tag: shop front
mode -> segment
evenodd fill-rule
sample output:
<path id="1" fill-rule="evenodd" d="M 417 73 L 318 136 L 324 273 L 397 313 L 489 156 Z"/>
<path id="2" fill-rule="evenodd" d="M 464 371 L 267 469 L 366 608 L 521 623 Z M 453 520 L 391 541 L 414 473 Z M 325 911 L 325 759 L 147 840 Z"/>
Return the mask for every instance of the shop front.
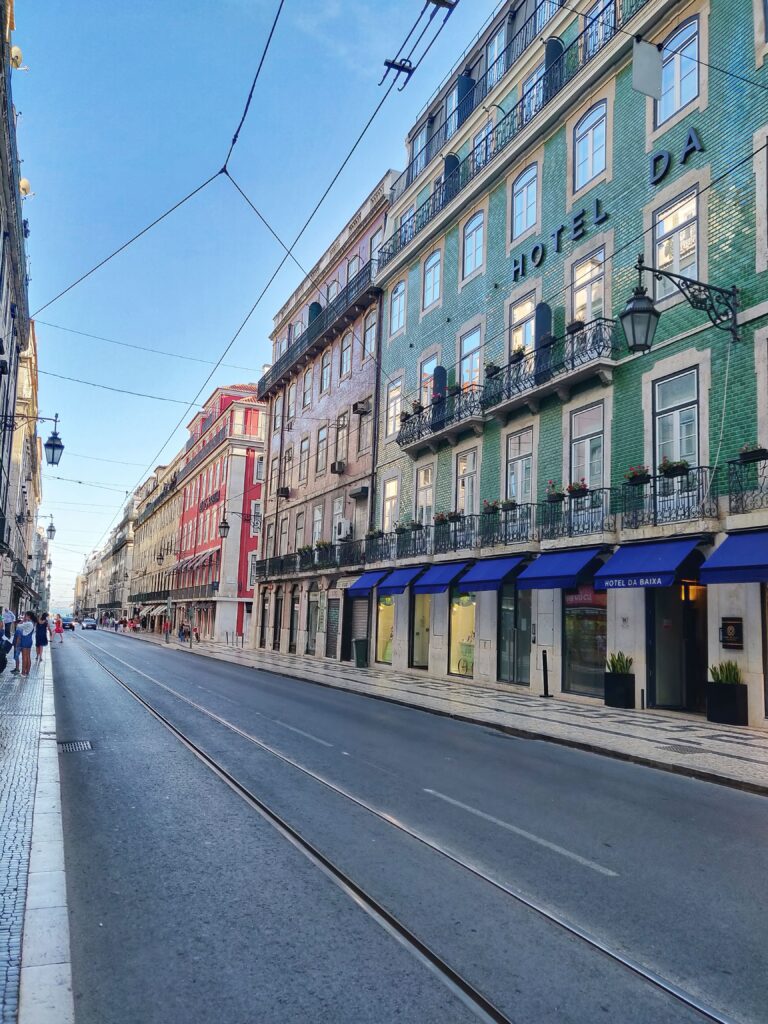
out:
<path id="1" fill-rule="evenodd" d="M 376 661 L 392 665 L 392 645 L 394 641 L 396 598 L 404 595 L 425 570 L 426 566 L 412 566 L 391 571 L 377 587 L 378 603 L 378 616 Z M 409 667 L 427 669 L 429 664 L 429 650 L 431 615 L 431 595 L 427 594 L 409 595 L 406 599 L 409 616 L 409 630 L 408 661 Z M 378 647 L 381 638 L 382 648 Z"/>
<path id="2" fill-rule="evenodd" d="M 371 606 L 371 597 L 374 590 L 388 574 L 388 570 L 374 570 L 365 572 L 346 589 L 346 597 L 344 639 L 342 646 L 342 660 L 350 660 L 352 656 L 352 641 L 361 639 L 368 640 L 370 630 Z M 382 620 L 382 602 L 379 594 L 379 614 L 377 618 L 377 631 L 375 660 L 387 664 L 391 664 L 391 636 L 388 644 L 385 639 L 380 652 L 380 640 L 388 630 L 392 630 L 394 626 L 394 602 L 384 605 Z M 387 624 L 389 617 L 392 621 Z"/>
<path id="3" fill-rule="evenodd" d="M 448 648 L 447 669 L 449 674 L 470 678 L 474 676 L 476 620 L 476 594 L 460 591 L 456 583 L 471 563 L 459 562 L 455 563 L 440 563 L 430 566 L 413 584 L 411 588 L 415 608 L 421 598 L 430 597 L 430 603 L 420 602 L 422 618 L 428 622 L 431 615 L 431 599 L 435 595 L 448 593 L 449 612 L 448 617 Z"/>

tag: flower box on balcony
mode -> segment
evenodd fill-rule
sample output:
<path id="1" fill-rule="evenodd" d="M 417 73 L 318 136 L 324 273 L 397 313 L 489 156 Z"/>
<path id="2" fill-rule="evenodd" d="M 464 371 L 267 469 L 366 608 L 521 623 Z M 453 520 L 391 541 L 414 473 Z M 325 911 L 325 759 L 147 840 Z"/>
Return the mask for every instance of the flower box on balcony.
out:
<path id="1" fill-rule="evenodd" d="M 482 513 L 485 515 L 493 515 L 498 514 L 499 510 L 499 504 L 498 500 L 490 501 L 484 500 L 483 504 Z"/>
<path id="2" fill-rule="evenodd" d="M 568 495 L 571 500 L 583 498 L 589 495 L 589 488 L 585 487 L 581 488 L 576 488 L 569 490 Z"/>
<path id="3" fill-rule="evenodd" d="M 563 502 L 565 497 L 565 493 L 552 493 L 547 495 L 547 501 L 552 504 L 558 504 Z"/>
<path id="4" fill-rule="evenodd" d="M 410 420 L 411 414 L 405 412 L 401 412 L 399 418 L 399 423 L 404 424 Z"/>
<path id="5" fill-rule="evenodd" d="M 437 525 L 442 525 L 448 522 L 447 514 L 443 513 L 436 513 L 433 518 L 434 524 Z"/>
<path id="6" fill-rule="evenodd" d="M 443 399 L 443 395 L 439 393 L 434 393 L 431 398 L 431 404 L 434 406 L 438 405 Z"/>
<path id="7" fill-rule="evenodd" d="M 397 535 L 403 535 L 410 531 L 410 527 L 409 523 L 404 525 L 397 525 L 394 529 L 394 533 Z"/>
<path id="8" fill-rule="evenodd" d="M 446 517 L 448 522 L 460 522 L 464 517 L 464 512 L 449 512 Z"/>
<path id="9" fill-rule="evenodd" d="M 415 416 L 423 412 L 424 408 L 423 404 L 419 401 L 415 401 L 411 403 L 412 412 Z"/>
<path id="10" fill-rule="evenodd" d="M 366 538 L 370 540 L 383 538 L 384 534 L 383 530 L 377 529 L 372 529 L 366 533 Z"/>
<path id="11" fill-rule="evenodd" d="M 566 326 L 566 332 L 569 336 L 574 335 L 582 331 L 583 331 L 585 325 L 583 321 L 579 320 L 574 320 Z"/>
<path id="12" fill-rule="evenodd" d="M 413 521 L 409 527 L 411 531 L 419 531 L 423 530 L 423 524 L 417 521 Z"/>
<path id="13" fill-rule="evenodd" d="M 742 450 L 739 454 L 739 461 L 743 464 L 747 464 L 765 460 L 768 460 L 768 449 L 762 448 L 752 448 L 754 449 Z"/>
<path id="14" fill-rule="evenodd" d="M 632 466 L 625 475 L 626 482 L 631 486 L 641 486 L 646 485 L 651 481 L 651 476 L 647 468 L 646 466 Z"/>
<path id="15" fill-rule="evenodd" d="M 493 363 L 487 363 L 485 369 L 485 374 L 488 379 L 491 379 L 496 376 L 501 372 L 501 367 Z"/>
<path id="16" fill-rule="evenodd" d="M 447 389 L 447 393 L 449 397 L 454 397 L 458 396 L 461 392 L 461 387 L 458 385 L 452 385 Z"/>
<path id="17" fill-rule="evenodd" d="M 501 509 L 504 511 L 509 511 L 513 510 L 517 508 L 518 504 L 516 500 L 503 500 L 501 503 Z"/>
<path id="18" fill-rule="evenodd" d="M 667 478 L 672 478 L 681 477 L 687 475 L 690 468 L 689 464 L 686 460 L 674 461 L 674 462 L 664 459 L 659 467 L 659 474 Z"/>
<path id="19" fill-rule="evenodd" d="M 516 364 L 522 361 L 525 355 L 525 348 L 516 348 L 511 352 L 510 359 L 510 364 Z"/>

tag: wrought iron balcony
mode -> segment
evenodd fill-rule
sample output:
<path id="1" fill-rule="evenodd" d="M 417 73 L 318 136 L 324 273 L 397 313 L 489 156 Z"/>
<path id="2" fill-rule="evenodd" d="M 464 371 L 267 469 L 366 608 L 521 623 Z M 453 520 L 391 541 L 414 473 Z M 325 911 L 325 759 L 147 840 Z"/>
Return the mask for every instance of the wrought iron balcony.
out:
<path id="1" fill-rule="evenodd" d="M 176 478 L 176 484 L 180 483 L 217 447 L 224 442 L 228 434 L 228 428 L 226 422 L 217 433 L 207 441 L 203 445 L 197 453 L 178 472 Z"/>
<path id="2" fill-rule="evenodd" d="M 173 600 L 184 600 L 216 597 L 220 584 L 216 581 L 207 583 L 192 586 L 174 589 L 171 593 Z"/>
<path id="3" fill-rule="evenodd" d="M 596 375 L 606 384 L 610 381 L 614 365 L 619 353 L 619 334 L 616 321 L 604 318 L 596 318 L 579 329 L 510 361 L 501 371 L 485 382 L 482 400 L 483 409 L 492 411 L 494 416 L 503 419 L 511 409 L 527 404 L 535 409 L 541 397 L 556 392 L 566 399 L 568 389 L 573 385 Z"/>
<path id="4" fill-rule="evenodd" d="M 650 0 L 616 0 L 605 5 L 605 16 L 587 26 L 548 67 L 540 80 L 529 88 L 511 110 L 497 122 L 487 139 L 472 151 L 450 174 L 446 175 L 442 183 L 387 242 L 379 249 L 379 268 L 390 262 L 402 249 L 449 205 L 457 195 L 467 187 L 540 113 L 604 48 L 628 22 Z"/>
<path id="5" fill-rule="evenodd" d="M 548 501 L 538 505 L 538 533 L 541 540 L 548 540 L 569 537 L 578 537 L 613 532 L 616 528 L 616 513 L 618 502 L 618 492 L 613 488 L 594 488 L 579 496 L 568 495 L 561 501 Z"/>
<path id="6" fill-rule="evenodd" d="M 748 453 L 739 458 L 728 462 L 728 470 L 729 514 L 741 514 L 768 509 L 768 451 L 762 450 Z"/>
<path id="7" fill-rule="evenodd" d="M 482 431 L 484 417 L 482 405 L 483 387 L 477 383 L 463 388 L 455 395 L 442 396 L 420 412 L 410 414 L 402 424 L 397 437 L 397 443 L 404 451 L 413 452 L 425 447 L 435 450 L 443 439 L 453 443 L 462 432 L 470 429 L 479 435 Z"/>
<path id="8" fill-rule="evenodd" d="M 691 467 L 677 476 L 661 475 L 653 476 L 646 482 L 635 484 L 625 483 L 622 490 L 622 527 L 627 530 L 673 523 L 718 518 L 717 470 L 707 467 Z"/>
<path id="9" fill-rule="evenodd" d="M 151 592 L 143 592 L 129 595 L 129 601 L 139 604 L 144 603 L 159 603 L 166 600 L 170 595 L 171 591 L 168 589 Z"/>
<path id="10" fill-rule="evenodd" d="M 258 383 L 258 398 L 262 400 L 287 376 L 304 357 L 313 355 L 321 349 L 326 341 L 333 337 L 361 314 L 380 293 L 380 289 L 373 285 L 373 264 L 369 261 L 348 283 L 341 291 L 309 324 L 305 331 L 296 338 Z"/>

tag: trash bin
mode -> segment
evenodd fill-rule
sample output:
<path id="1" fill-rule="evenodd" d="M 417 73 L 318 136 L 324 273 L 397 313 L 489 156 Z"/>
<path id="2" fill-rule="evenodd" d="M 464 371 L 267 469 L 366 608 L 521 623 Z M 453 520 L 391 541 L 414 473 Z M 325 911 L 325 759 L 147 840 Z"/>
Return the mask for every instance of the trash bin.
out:
<path id="1" fill-rule="evenodd" d="M 357 638 L 353 640 L 353 645 L 355 657 L 355 665 L 359 668 L 364 668 L 368 667 L 368 642 L 367 638 Z"/>

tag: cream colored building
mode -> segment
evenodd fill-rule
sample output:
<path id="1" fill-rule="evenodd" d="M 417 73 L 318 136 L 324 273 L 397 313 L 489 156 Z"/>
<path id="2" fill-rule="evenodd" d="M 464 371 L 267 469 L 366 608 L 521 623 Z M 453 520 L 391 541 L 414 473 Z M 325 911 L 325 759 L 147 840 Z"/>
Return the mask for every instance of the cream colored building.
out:
<path id="1" fill-rule="evenodd" d="M 137 508 L 137 517 L 134 531 L 133 568 L 129 598 L 132 614 L 145 621 L 146 628 L 160 631 L 167 611 L 170 592 L 172 588 L 182 506 L 182 495 L 177 486 L 177 476 L 182 457 L 180 452 L 168 465 L 157 467 L 153 475 L 142 486 Z"/>

